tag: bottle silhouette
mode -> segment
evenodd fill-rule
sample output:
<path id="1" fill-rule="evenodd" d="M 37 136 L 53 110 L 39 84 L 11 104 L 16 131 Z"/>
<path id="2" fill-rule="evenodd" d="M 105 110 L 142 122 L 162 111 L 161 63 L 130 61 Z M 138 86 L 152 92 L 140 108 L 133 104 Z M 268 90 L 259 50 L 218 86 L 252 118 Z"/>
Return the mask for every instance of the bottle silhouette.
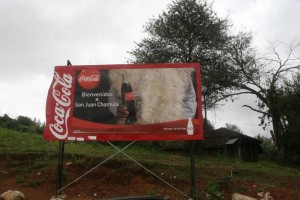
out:
<path id="1" fill-rule="evenodd" d="M 136 112 L 135 101 L 135 96 L 134 96 L 132 88 L 129 82 L 128 81 L 127 75 L 124 73 L 122 73 L 122 78 L 123 80 L 121 88 L 122 99 L 122 103 L 127 109 L 129 113 L 127 117 L 125 122 L 128 124 L 132 124 L 136 122 L 137 122 Z"/>
<path id="2" fill-rule="evenodd" d="M 194 129 L 192 121 L 192 118 L 188 118 L 187 130 L 187 134 L 189 135 L 193 135 Z"/>

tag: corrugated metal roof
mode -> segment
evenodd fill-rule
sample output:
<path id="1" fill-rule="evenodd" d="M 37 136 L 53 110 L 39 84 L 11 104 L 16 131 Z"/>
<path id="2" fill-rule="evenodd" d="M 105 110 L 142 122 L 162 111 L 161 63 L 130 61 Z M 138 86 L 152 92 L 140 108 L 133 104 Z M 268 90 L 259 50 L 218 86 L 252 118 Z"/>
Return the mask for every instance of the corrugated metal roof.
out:
<path id="1" fill-rule="evenodd" d="M 238 138 L 242 138 L 240 137 L 250 140 L 255 141 L 259 143 L 261 143 L 261 141 L 257 139 L 241 133 L 237 132 L 224 128 L 218 128 L 220 129 L 213 130 L 206 132 L 205 133 L 205 139 L 225 138 L 229 139 Z"/>
<path id="2" fill-rule="evenodd" d="M 231 139 L 226 142 L 225 145 L 230 145 L 235 143 L 238 139 L 239 138 L 233 138 L 235 139 Z"/>
<path id="3" fill-rule="evenodd" d="M 255 138 L 250 137 L 241 133 L 226 129 L 227 128 L 220 128 L 218 129 L 209 131 L 204 133 L 205 137 L 203 143 L 206 148 L 218 148 L 225 145 L 233 144 L 237 141 L 234 139 L 240 139 L 244 142 L 242 143 L 249 143 L 249 142 L 258 144 L 262 143 L 261 141 Z"/>

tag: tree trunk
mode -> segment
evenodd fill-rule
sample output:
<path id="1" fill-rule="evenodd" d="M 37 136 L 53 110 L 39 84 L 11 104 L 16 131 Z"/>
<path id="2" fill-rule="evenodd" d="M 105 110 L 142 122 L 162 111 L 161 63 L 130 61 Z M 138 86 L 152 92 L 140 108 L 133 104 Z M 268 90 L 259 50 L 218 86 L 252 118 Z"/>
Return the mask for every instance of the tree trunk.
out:
<path id="1" fill-rule="evenodd" d="M 282 125 L 281 127 L 280 115 L 278 111 L 279 110 L 273 109 L 271 110 L 272 114 L 272 118 L 273 134 L 275 141 L 274 140 L 275 147 L 276 145 L 278 159 L 277 160 L 278 164 L 282 165 L 285 164 L 285 157 L 286 157 L 285 153 L 285 149 L 283 143 L 282 145 L 281 137 L 283 134 L 283 130 L 284 132 Z"/>
<path id="2" fill-rule="evenodd" d="M 279 165 L 283 165 L 286 164 L 286 159 L 285 161 L 286 157 L 286 153 L 284 145 L 281 145 L 278 153 L 278 163 Z"/>

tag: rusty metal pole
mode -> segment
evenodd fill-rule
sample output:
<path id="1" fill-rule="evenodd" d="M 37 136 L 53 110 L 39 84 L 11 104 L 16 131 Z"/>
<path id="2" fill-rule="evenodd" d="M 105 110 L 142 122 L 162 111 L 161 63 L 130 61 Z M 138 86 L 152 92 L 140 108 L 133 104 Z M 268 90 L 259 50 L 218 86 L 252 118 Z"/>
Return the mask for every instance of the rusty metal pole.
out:
<path id="1" fill-rule="evenodd" d="M 58 167 L 57 179 L 56 190 L 56 197 L 57 199 L 59 195 L 60 197 L 62 185 L 63 171 L 64 154 L 64 151 L 65 141 L 61 140 L 59 142 L 59 150 Z M 72 66 L 71 62 L 68 59 L 67 62 L 67 66 Z"/>
<path id="2" fill-rule="evenodd" d="M 195 199 L 195 193 L 196 189 L 195 182 L 195 141 L 191 141 L 190 144 L 190 148 L 191 164 L 191 196 L 193 200 Z"/>

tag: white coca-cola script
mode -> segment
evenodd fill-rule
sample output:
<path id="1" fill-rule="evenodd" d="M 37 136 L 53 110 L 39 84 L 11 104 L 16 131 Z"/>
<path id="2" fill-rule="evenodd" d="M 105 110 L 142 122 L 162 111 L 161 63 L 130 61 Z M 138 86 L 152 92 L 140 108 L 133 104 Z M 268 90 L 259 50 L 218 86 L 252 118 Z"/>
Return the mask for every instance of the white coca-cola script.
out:
<path id="1" fill-rule="evenodd" d="M 82 75 L 79 79 L 80 83 L 81 81 L 92 82 L 98 82 L 100 79 L 100 75 L 96 75 L 86 76 Z"/>
<path id="2" fill-rule="evenodd" d="M 71 103 L 70 97 L 71 93 L 70 89 L 72 86 L 72 76 L 69 74 L 64 74 L 61 78 L 57 72 L 54 72 L 54 75 L 55 81 L 52 88 L 52 95 L 55 101 L 55 105 L 54 112 L 55 112 L 54 119 L 54 123 L 49 124 L 49 128 L 52 134 L 58 139 L 65 139 L 68 135 L 68 119 L 70 115 Z"/>

